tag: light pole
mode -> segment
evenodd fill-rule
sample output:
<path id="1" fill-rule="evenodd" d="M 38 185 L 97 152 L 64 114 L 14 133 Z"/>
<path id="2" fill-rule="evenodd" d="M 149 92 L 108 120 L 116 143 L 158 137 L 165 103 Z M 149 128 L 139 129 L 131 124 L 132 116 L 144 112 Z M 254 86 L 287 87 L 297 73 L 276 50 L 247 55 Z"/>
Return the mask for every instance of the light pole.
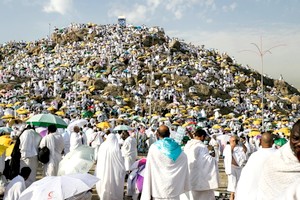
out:
<path id="1" fill-rule="evenodd" d="M 150 65 L 150 87 L 149 96 L 150 100 L 149 111 L 149 116 L 151 116 L 152 112 L 152 88 L 153 74 L 153 67 L 154 66 Z"/>
<path id="2" fill-rule="evenodd" d="M 283 44 L 281 44 L 273 46 L 270 48 L 266 50 L 263 50 L 262 38 L 261 36 L 260 42 L 260 46 L 259 46 L 255 43 L 250 43 L 256 47 L 257 51 L 251 50 L 242 50 L 245 51 L 251 52 L 256 54 L 260 57 L 261 61 L 261 96 L 262 94 L 261 101 L 261 106 L 262 124 L 262 131 L 264 131 L 264 83 L 263 79 L 264 67 L 264 57 L 266 53 L 268 53 L 272 54 L 270 50 L 280 46 L 286 46 Z M 241 50 L 240 52 L 242 52 Z"/>
<path id="3" fill-rule="evenodd" d="M 51 40 L 51 23 L 49 23 L 49 40 Z"/>

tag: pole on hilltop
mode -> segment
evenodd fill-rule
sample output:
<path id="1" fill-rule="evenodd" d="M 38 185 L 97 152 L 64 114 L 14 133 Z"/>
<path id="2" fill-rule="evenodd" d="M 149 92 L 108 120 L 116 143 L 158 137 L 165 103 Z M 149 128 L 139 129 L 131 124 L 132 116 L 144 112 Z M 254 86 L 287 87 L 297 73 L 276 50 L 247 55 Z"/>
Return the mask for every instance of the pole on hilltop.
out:
<path id="1" fill-rule="evenodd" d="M 243 50 L 239 52 L 243 52 L 245 51 L 254 53 L 260 57 L 261 63 L 261 96 L 262 94 L 261 101 L 261 107 L 262 127 L 262 131 L 264 131 L 264 79 L 263 81 L 264 74 L 263 76 L 264 70 L 264 56 L 268 53 L 272 54 L 273 53 L 269 50 L 282 46 L 285 46 L 285 44 L 281 44 L 273 46 L 268 49 L 264 50 L 263 48 L 262 37 L 260 39 L 260 46 L 255 43 L 250 43 L 256 47 L 256 51 L 252 50 Z"/>
<path id="2" fill-rule="evenodd" d="M 51 23 L 49 23 L 49 41 L 51 38 Z"/>

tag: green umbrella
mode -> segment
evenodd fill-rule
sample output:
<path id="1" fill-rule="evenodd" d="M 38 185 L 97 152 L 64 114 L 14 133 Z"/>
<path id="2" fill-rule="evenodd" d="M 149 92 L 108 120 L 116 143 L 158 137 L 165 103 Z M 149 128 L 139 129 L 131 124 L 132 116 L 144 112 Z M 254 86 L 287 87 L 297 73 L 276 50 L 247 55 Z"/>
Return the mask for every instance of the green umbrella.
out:
<path id="1" fill-rule="evenodd" d="M 91 111 L 87 110 L 84 111 L 83 110 L 81 114 L 83 118 L 89 118 L 93 116 L 95 114 Z"/>
<path id="2" fill-rule="evenodd" d="M 286 142 L 287 144 L 287 140 L 284 138 L 278 138 L 280 139 L 276 139 L 274 142 L 274 144 L 278 146 L 283 146 Z"/>
<path id="3" fill-rule="evenodd" d="M 40 127 L 48 127 L 50 125 L 54 125 L 58 128 L 67 128 L 68 125 L 66 123 L 62 118 L 56 115 L 50 114 L 38 114 L 33 116 L 25 122 L 28 124 Z"/>

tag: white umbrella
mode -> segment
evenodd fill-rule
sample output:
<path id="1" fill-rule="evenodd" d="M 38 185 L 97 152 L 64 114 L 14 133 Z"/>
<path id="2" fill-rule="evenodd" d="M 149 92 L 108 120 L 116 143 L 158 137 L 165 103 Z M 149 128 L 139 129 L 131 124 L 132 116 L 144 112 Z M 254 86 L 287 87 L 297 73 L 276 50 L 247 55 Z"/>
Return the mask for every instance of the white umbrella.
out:
<path id="1" fill-rule="evenodd" d="M 82 127 L 87 124 L 88 124 L 88 121 L 85 119 L 79 119 L 77 120 L 76 120 L 70 123 L 67 128 L 69 132 L 73 132 L 73 130 L 75 126 Z"/>
<path id="2" fill-rule="evenodd" d="M 129 126 L 125 125 L 120 125 L 116 126 L 113 130 L 114 131 L 120 131 L 124 130 L 125 131 L 131 130 L 133 129 Z"/>
<path id="3" fill-rule="evenodd" d="M 70 152 L 61 160 L 59 164 L 58 175 L 63 175 L 77 173 L 87 173 L 92 167 L 94 163 L 94 148 L 91 147 L 86 145 L 82 145 Z"/>
<path id="4" fill-rule="evenodd" d="M 25 190 L 21 194 L 19 200 L 26 200 L 30 199 L 35 200 L 62 199 L 61 200 L 72 197 L 78 194 L 82 193 L 91 189 L 99 180 L 98 178 L 90 174 L 87 173 L 83 174 L 76 174 L 61 176 L 47 176 L 33 183 Z"/>

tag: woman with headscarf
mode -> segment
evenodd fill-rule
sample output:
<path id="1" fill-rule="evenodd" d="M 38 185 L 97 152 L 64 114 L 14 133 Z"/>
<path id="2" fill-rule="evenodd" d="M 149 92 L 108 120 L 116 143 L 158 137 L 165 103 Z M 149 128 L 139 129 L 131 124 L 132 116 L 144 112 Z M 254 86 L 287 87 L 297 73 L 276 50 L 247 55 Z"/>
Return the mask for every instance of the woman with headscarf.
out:
<path id="1" fill-rule="evenodd" d="M 123 199 L 124 190 L 125 174 L 124 158 L 122 156 L 118 141 L 118 140 L 115 134 L 109 134 L 104 143 L 100 147 L 98 151 L 97 165 L 96 166 L 95 174 L 100 180 L 96 185 L 96 189 L 99 196 L 101 200 L 118 200 Z"/>

